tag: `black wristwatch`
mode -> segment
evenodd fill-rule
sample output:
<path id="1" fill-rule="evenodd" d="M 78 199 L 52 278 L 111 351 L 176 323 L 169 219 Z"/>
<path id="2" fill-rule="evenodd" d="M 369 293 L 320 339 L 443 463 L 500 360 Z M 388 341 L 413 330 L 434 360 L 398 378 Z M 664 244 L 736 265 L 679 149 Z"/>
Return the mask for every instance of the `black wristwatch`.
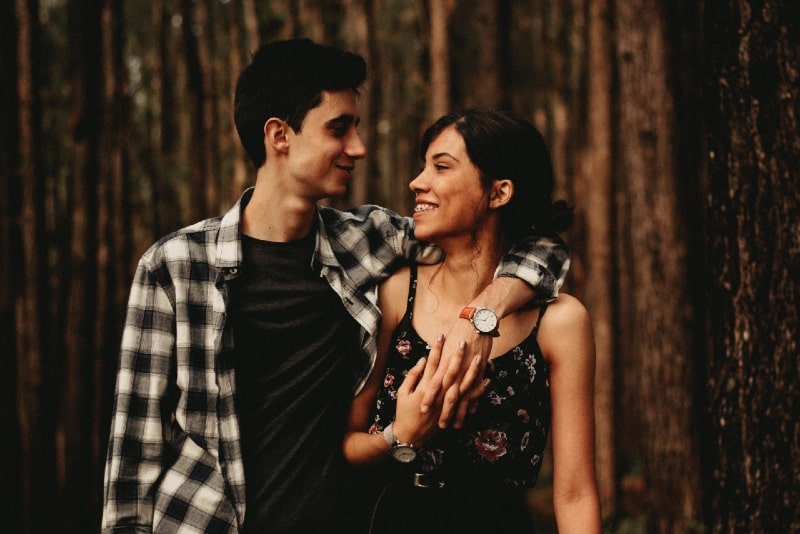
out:
<path id="1" fill-rule="evenodd" d="M 490 309 L 482 307 L 464 307 L 458 317 L 470 320 L 478 333 L 497 337 L 500 335 L 498 330 L 499 322 L 497 315 Z"/>
<path id="2" fill-rule="evenodd" d="M 392 458 L 401 463 L 409 463 L 414 461 L 417 456 L 417 450 L 413 444 L 400 442 L 394 435 L 392 427 L 392 422 L 383 429 L 383 435 L 385 440 L 389 446 L 389 451 Z"/>

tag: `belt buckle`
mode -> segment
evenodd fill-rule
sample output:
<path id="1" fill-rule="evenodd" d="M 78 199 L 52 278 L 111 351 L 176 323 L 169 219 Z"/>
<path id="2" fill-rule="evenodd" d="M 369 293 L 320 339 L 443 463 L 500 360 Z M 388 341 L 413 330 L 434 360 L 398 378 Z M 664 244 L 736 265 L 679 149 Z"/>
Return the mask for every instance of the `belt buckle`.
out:
<path id="1" fill-rule="evenodd" d="M 419 488 L 441 488 L 445 486 L 445 483 L 442 481 L 435 481 L 430 474 L 422 473 L 414 473 L 412 481 L 412 486 Z"/>

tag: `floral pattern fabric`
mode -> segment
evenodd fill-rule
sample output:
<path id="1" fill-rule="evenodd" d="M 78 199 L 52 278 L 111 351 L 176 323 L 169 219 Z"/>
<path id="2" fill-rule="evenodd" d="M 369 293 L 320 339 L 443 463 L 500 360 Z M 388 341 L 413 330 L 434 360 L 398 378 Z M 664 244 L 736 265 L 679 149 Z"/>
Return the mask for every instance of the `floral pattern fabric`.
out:
<path id="1" fill-rule="evenodd" d="M 488 362 L 485 374 L 491 381 L 485 394 L 480 400 L 476 413 L 468 415 L 462 428 L 441 430 L 420 451 L 415 468 L 445 480 L 463 479 L 521 487 L 532 487 L 537 479 L 550 428 L 550 405 L 549 366 L 542 356 L 536 337 L 540 320 L 546 310 L 546 304 L 540 311 L 537 323 L 528 337 L 510 351 Z M 414 296 L 416 291 L 416 269 L 412 267 L 407 311 L 392 335 L 392 341 L 383 383 L 378 394 L 370 433 L 379 433 L 393 420 L 396 411 L 397 393 L 407 373 L 420 358 L 428 354 L 430 347 L 417 333 L 412 325 Z"/>

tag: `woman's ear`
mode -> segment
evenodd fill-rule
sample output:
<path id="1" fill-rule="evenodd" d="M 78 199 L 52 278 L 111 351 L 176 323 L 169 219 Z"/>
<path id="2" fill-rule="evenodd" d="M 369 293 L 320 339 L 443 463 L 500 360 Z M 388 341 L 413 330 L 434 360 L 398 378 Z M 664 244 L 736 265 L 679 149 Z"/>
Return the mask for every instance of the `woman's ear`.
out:
<path id="1" fill-rule="evenodd" d="M 497 209 L 507 204 L 513 196 L 514 192 L 514 185 L 512 181 L 507 179 L 498 179 L 494 181 L 490 194 L 489 203 L 489 209 Z"/>
<path id="2" fill-rule="evenodd" d="M 266 148 L 268 153 L 272 151 L 279 152 L 285 152 L 288 148 L 288 131 L 289 127 L 287 123 L 280 119 L 274 117 L 267 120 L 264 126 L 264 137 Z"/>

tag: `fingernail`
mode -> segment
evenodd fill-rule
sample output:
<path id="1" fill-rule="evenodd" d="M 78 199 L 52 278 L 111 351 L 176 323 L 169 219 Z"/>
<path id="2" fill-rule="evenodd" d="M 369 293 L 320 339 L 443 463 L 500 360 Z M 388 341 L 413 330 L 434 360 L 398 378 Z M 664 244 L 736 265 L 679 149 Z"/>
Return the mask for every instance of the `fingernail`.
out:
<path id="1" fill-rule="evenodd" d="M 425 405 L 422 405 L 421 408 L 421 412 L 424 413 L 428 413 L 429 410 L 429 406 Z"/>
<path id="2" fill-rule="evenodd" d="M 417 366 L 421 366 L 424 362 L 425 361 L 425 357 L 421 357 L 416 364 Z"/>
<path id="3" fill-rule="evenodd" d="M 491 380 L 487 378 L 483 381 L 483 385 L 484 387 L 488 387 L 488 386 L 491 381 Z"/>
<path id="4" fill-rule="evenodd" d="M 474 364 L 476 365 L 480 364 L 481 360 L 481 356 L 479 353 L 474 359 Z"/>
<path id="5" fill-rule="evenodd" d="M 437 341 L 441 342 L 444 338 L 444 335 L 440 333 L 437 337 Z"/>
<path id="6" fill-rule="evenodd" d="M 465 349 L 466 347 L 466 342 L 462 340 L 459 344 L 459 348 L 461 349 Z"/>

